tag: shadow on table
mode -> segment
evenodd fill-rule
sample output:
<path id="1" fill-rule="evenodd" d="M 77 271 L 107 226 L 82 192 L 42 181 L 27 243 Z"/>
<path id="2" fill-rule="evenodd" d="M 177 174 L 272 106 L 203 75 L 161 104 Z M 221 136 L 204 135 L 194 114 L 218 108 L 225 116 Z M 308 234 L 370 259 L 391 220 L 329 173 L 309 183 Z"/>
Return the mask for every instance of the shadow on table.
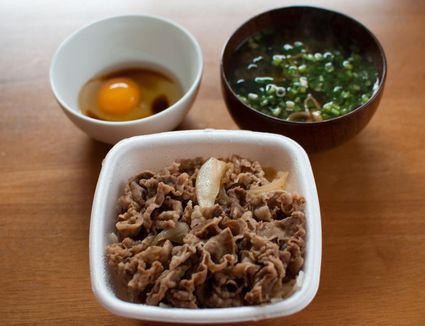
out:
<path id="1" fill-rule="evenodd" d="M 392 143 L 381 138 L 374 140 L 369 137 L 357 137 L 348 143 L 330 151 L 310 155 L 319 195 L 321 208 L 322 220 L 323 252 L 321 282 L 319 290 L 319 297 L 326 297 L 326 306 L 334 303 L 337 307 L 345 304 L 343 297 L 358 301 L 358 296 L 364 296 L 371 288 L 381 292 L 376 283 L 377 272 L 385 271 L 387 262 L 390 258 L 380 236 L 385 233 L 387 226 L 387 213 L 391 208 L 386 205 L 383 193 L 390 190 L 381 188 L 388 183 L 386 177 L 393 166 L 395 149 Z M 320 303 L 315 307 L 320 309 Z"/>
<path id="2" fill-rule="evenodd" d="M 87 137 L 87 141 L 85 155 L 84 159 L 86 164 L 86 168 L 89 169 L 91 174 L 96 176 L 96 181 L 101 169 L 102 162 L 106 155 L 113 146 L 113 145 L 100 142 L 91 138 Z M 184 130 L 199 129 L 200 127 L 196 125 L 195 121 L 189 117 L 186 117 L 181 124 L 177 126 L 174 130 L 177 131 Z"/>
<path id="3" fill-rule="evenodd" d="M 89 165 L 93 172 L 97 172 L 97 176 L 99 174 L 101 167 L 102 162 L 106 155 L 112 147 L 112 145 L 100 142 L 90 138 L 88 138 L 87 141 L 87 154 L 86 160 L 87 158 L 87 164 Z"/>
<path id="4" fill-rule="evenodd" d="M 173 323 L 147 322 L 140 322 L 139 325 L 142 326 L 176 326 L 189 325 L 194 326 L 198 325 L 225 326 L 278 326 L 283 325 L 288 326 L 297 325 L 301 325 L 301 319 L 298 321 L 289 321 L 288 318 L 282 317 L 284 318 L 278 318 L 261 321 L 252 322 L 234 323 L 230 323 L 208 324 L 191 324 Z"/>
<path id="5" fill-rule="evenodd" d="M 89 187 L 88 191 L 90 191 L 92 195 L 91 200 L 94 194 L 99 174 L 102 166 L 102 162 L 108 152 L 112 147 L 112 145 L 107 144 L 94 140 L 90 138 L 87 138 L 84 154 L 84 168 L 86 169 L 85 173 L 87 177 L 85 181 L 86 187 Z"/>
<path id="6" fill-rule="evenodd" d="M 184 118 L 184 120 L 173 130 L 176 131 L 187 130 L 200 129 L 201 127 L 197 122 L 188 115 Z"/>

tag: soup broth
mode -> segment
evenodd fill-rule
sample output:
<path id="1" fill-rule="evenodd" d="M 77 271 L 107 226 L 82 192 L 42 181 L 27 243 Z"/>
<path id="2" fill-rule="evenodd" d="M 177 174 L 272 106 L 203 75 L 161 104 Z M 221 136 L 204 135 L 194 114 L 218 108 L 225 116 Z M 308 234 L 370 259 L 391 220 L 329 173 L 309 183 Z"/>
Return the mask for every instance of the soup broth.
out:
<path id="1" fill-rule="evenodd" d="M 233 70 L 230 75 L 231 86 L 242 102 L 254 109 L 270 116 L 290 121 L 307 122 L 315 122 L 329 119 L 346 114 L 368 101 L 374 93 L 378 85 L 377 72 L 373 64 L 353 44 L 348 48 L 343 48 L 338 44 L 326 41 L 318 42 L 313 39 L 299 40 L 289 39 L 272 30 L 267 30 L 249 38 L 236 52 L 231 64 Z"/>

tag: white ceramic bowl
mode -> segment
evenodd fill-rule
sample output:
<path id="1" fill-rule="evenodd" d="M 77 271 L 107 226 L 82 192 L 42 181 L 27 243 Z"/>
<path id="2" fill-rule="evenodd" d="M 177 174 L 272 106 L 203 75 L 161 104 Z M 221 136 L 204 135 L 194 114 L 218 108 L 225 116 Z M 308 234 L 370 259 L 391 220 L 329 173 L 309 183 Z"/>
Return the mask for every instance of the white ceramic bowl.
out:
<path id="1" fill-rule="evenodd" d="M 280 135 L 245 131 L 193 130 L 195 131 L 181 131 L 134 137 L 121 141 L 112 148 L 104 160 L 97 185 L 92 208 L 90 231 L 90 263 L 92 290 L 102 305 L 112 312 L 122 316 L 144 320 L 181 323 L 217 323 L 251 321 L 290 315 L 306 307 L 312 300 L 318 290 L 321 261 L 321 221 L 319 203 L 314 178 L 308 157 L 302 147 L 290 139 Z M 145 169 L 157 170 L 168 165 L 178 158 L 211 157 L 227 157 L 233 154 L 237 154 L 253 160 L 257 160 L 264 165 L 291 172 L 288 179 L 288 190 L 300 193 L 306 200 L 306 253 L 302 278 L 297 279 L 297 290 L 289 297 L 278 302 L 260 306 L 249 306 L 232 308 L 196 309 L 166 308 L 126 302 L 117 298 L 112 289 L 108 276 L 108 268 L 105 256 L 105 248 L 109 242 L 109 235 L 114 231 L 117 213 L 117 201 L 128 179 Z"/>
<path id="2" fill-rule="evenodd" d="M 53 58 L 50 68 L 50 81 L 53 92 L 58 102 L 72 122 L 91 137 L 98 140 L 109 143 L 115 143 L 124 138 L 137 135 L 154 133 L 173 129 L 181 122 L 193 103 L 200 84 L 203 68 L 202 54 L 199 44 L 189 32 L 180 26 L 168 20 L 158 17 L 143 15 L 129 15 L 107 18 L 96 22 L 82 28 L 71 35 L 59 46 Z M 91 118 L 81 113 L 78 107 L 78 97 L 80 89 L 89 79 L 112 68 L 135 66 L 151 66 L 173 75 L 182 85 L 185 95 L 177 102 L 164 111 L 146 118 L 127 122 L 113 122 L 103 121 Z"/>

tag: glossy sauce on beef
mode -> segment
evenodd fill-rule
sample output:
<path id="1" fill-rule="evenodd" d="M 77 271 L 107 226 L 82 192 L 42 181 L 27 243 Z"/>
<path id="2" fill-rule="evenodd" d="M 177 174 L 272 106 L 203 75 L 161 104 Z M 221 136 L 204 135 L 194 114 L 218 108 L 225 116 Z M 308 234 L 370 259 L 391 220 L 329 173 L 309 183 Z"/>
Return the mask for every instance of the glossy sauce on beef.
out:
<path id="1" fill-rule="evenodd" d="M 177 161 L 158 172 L 144 171 L 129 180 L 119 201 L 121 209 L 116 225 L 116 241 L 107 246 L 106 255 L 117 290 L 125 300 L 153 305 L 166 305 L 175 307 L 196 308 L 231 307 L 269 303 L 273 299 L 283 298 L 291 293 L 296 278 L 303 266 L 305 250 L 305 232 L 304 197 L 284 191 L 257 193 L 248 190 L 271 183 L 266 177 L 275 173 L 269 169 L 263 169 L 259 163 L 235 156 L 224 160 L 228 166 L 222 180 L 222 186 L 213 207 L 200 207 L 197 202 L 195 185 L 198 172 L 204 160 L 200 158 Z"/>

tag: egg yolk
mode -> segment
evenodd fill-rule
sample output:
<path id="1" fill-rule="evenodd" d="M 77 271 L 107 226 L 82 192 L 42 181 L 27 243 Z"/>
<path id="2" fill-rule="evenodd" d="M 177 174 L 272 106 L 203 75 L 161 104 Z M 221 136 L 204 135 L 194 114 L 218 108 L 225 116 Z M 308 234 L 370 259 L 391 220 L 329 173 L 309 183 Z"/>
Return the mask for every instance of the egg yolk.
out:
<path id="1" fill-rule="evenodd" d="M 136 83 L 128 78 L 112 78 L 105 81 L 100 88 L 97 95 L 97 102 L 99 107 L 103 112 L 116 115 L 119 114 L 127 114 L 137 106 L 140 100 L 140 92 Z"/>

